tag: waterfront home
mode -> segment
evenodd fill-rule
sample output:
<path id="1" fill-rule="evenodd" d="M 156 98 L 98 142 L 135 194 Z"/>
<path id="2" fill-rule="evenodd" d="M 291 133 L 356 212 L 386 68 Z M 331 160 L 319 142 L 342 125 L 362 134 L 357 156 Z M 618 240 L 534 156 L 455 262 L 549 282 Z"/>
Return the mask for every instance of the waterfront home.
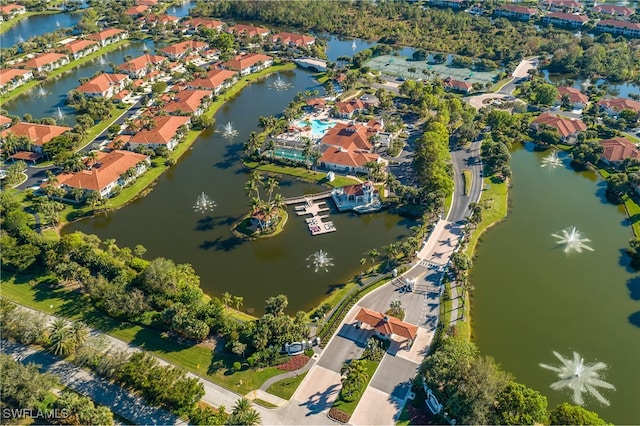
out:
<path id="1" fill-rule="evenodd" d="M 403 339 L 407 343 L 407 347 L 411 346 L 417 335 L 418 330 L 417 326 L 400 320 L 394 317 L 365 308 L 360 308 L 355 318 L 357 322 L 355 327 L 359 329 L 365 325 L 372 329 L 376 335 L 384 339 L 390 340 L 395 336 Z"/>
<path id="2" fill-rule="evenodd" d="M 212 29 L 217 31 L 221 31 L 224 28 L 225 24 L 224 22 L 212 19 L 204 18 L 193 18 L 187 22 L 188 29 L 192 32 L 194 32 L 201 28 Z"/>
<path id="3" fill-rule="evenodd" d="M 300 47 L 313 45 L 315 42 L 315 38 L 311 36 L 303 35 L 294 33 L 284 32 L 276 34 L 271 38 L 274 43 L 279 43 L 283 45 L 290 46 L 295 46 Z"/>
<path id="4" fill-rule="evenodd" d="M 461 81 L 448 77 L 442 80 L 442 82 L 445 90 L 447 91 L 459 93 L 463 94 L 467 94 L 471 92 L 473 88 L 473 84 L 463 81 Z"/>
<path id="5" fill-rule="evenodd" d="M 368 109 L 368 104 L 357 98 L 353 98 L 345 102 L 336 102 L 334 107 L 332 111 L 334 116 L 339 118 L 346 119 L 351 119 L 355 113 L 356 114 L 366 113 Z"/>
<path id="6" fill-rule="evenodd" d="M 357 150 L 369 152 L 372 148 L 372 144 L 369 140 L 369 134 L 366 126 L 359 124 L 350 124 L 338 123 L 333 127 L 331 128 L 325 133 L 320 142 L 321 144 L 337 148 L 341 148 L 347 151 L 352 151 Z"/>
<path id="7" fill-rule="evenodd" d="M 616 166 L 621 164 L 625 159 L 630 158 L 640 160 L 640 152 L 635 144 L 623 137 L 616 137 L 616 138 L 601 140 L 599 143 L 604 149 L 601 155 L 601 160 L 608 164 Z"/>
<path id="8" fill-rule="evenodd" d="M 469 1 L 461 0 L 427 0 L 426 5 L 439 7 L 450 8 L 454 10 L 459 10 L 466 6 Z"/>
<path id="9" fill-rule="evenodd" d="M 0 128 L 3 129 L 10 127 L 12 123 L 12 119 L 3 115 L 0 115 Z"/>
<path id="10" fill-rule="evenodd" d="M 85 56 L 98 50 L 101 46 L 97 41 L 89 40 L 77 39 L 66 44 L 62 46 L 60 50 L 67 52 L 73 57 L 73 60 L 76 60 Z"/>
<path id="11" fill-rule="evenodd" d="M 182 42 L 181 42 L 170 45 L 160 50 L 160 54 L 161 53 L 168 57 L 173 61 L 178 60 L 190 54 L 195 52 L 195 53 L 203 51 L 208 47 L 208 44 L 203 42 L 191 40 L 187 40 Z"/>
<path id="12" fill-rule="evenodd" d="M 95 77 L 77 88 L 78 91 L 84 94 L 86 98 L 97 97 L 103 97 L 108 99 L 114 96 L 123 90 L 127 84 L 131 81 L 127 74 L 112 74 L 104 73 Z"/>
<path id="13" fill-rule="evenodd" d="M 544 0 L 540 3 L 542 8 L 553 12 L 568 12 L 572 13 L 581 11 L 583 6 L 582 4 L 576 0 Z"/>
<path id="14" fill-rule="evenodd" d="M 149 8 L 149 6 L 143 5 L 139 5 L 131 7 L 124 12 L 127 16 L 134 18 L 142 16 Z"/>
<path id="15" fill-rule="evenodd" d="M 43 151 L 43 146 L 54 138 L 61 135 L 66 132 L 73 130 L 71 127 L 49 125 L 20 122 L 1 132 L 0 133 L 0 140 L 8 134 L 12 134 L 19 137 L 27 137 L 31 142 L 30 150 L 36 153 L 41 154 Z"/>
<path id="16" fill-rule="evenodd" d="M 368 162 L 383 163 L 382 158 L 377 154 L 373 154 L 365 151 L 355 150 L 349 150 L 339 147 L 329 146 L 322 154 L 318 160 L 320 167 L 327 170 L 353 174 L 358 173 L 367 174 L 368 170 L 365 166 Z"/>
<path id="17" fill-rule="evenodd" d="M 327 103 L 325 99 L 316 97 L 318 98 L 312 98 L 307 100 L 304 108 L 308 110 L 313 110 L 311 111 L 317 112 L 321 111 L 326 107 Z"/>
<path id="18" fill-rule="evenodd" d="M 626 19 L 635 13 L 635 11 L 627 6 L 610 4 L 600 4 L 593 7 L 592 11 L 597 13 L 610 15 L 614 17 Z"/>
<path id="19" fill-rule="evenodd" d="M 218 95 L 221 91 L 230 87 L 237 81 L 237 72 L 228 70 L 215 70 L 210 70 L 205 78 L 194 79 L 193 81 L 187 83 L 187 87 L 193 89 L 205 89 L 212 90 L 215 95 Z"/>
<path id="20" fill-rule="evenodd" d="M 525 21 L 529 21 L 537 15 L 539 9 L 513 4 L 505 4 L 498 7 L 494 10 L 494 15 L 500 17 L 504 17 L 509 19 L 513 19 Z"/>
<path id="21" fill-rule="evenodd" d="M 577 110 L 581 110 L 585 108 L 589 101 L 589 97 L 581 92 L 580 90 L 572 87 L 561 86 L 557 88 L 558 96 L 556 101 L 556 105 L 561 105 L 564 99 L 568 102 L 572 109 Z"/>
<path id="22" fill-rule="evenodd" d="M 183 135 L 180 128 L 187 128 L 190 123 L 190 117 L 182 116 L 157 116 L 152 118 L 156 125 L 151 129 L 146 129 L 139 131 L 133 135 L 127 144 L 129 150 L 134 150 L 139 147 L 143 146 L 155 149 L 162 146 L 166 146 L 170 150 L 174 149 Z"/>
<path id="23" fill-rule="evenodd" d="M 250 38 L 257 36 L 264 37 L 268 35 L 270 31 L 267 28 L 251 26 L 251 25 L 238 24 L 228 28 L 226 32 L 231 33 L 238 35 L 245 35 Z"/>
<path id="24" fill-rule="evenodd" d="M 371 180 L 366 182 L 353 185 L 349 185 L 334 189 L 332 192 L 332 197 L 339 211 L 344 211 L 353 210 L 360 213 L 380 210 L 382 206 L 379 195 L 379 192 Z"/>
<path id="25" fill-rule="evenodd" d="M 66 190 L 70 190 L 74 188 L 79 188 L 83 190 L 85 196 L 91 191 L 99 193 L 102 198 L 108 198 L 116 187 L 123 187 L 147 170 L 151 163 L 148 155 L 140 154 L 128 151 L 115 150 L 107 153 L 103 152 L 99 152 L 96 160 L 89 169 L 71 173 L 63 173 L 57 176 L 58 186 Z"/>
<path id="26" fill-rule="evenodd" d="M 562 117 L 549 113 L 544 113 L 533 120 L 530 127 L 536 130 L 543 126 L 546 126 L 557 130 L 560 136 L 560 141 L 569 144 L 575 144 L 577 141 L 577 135 L 587 129 L 587 125 L 582 121 L 578 119 L 571 119 Z"/>
<path id="27" fill-rule="evenodd" d="M 26 13 L 26 6 L 14 3 L 12 3 L 4 6 L 0 6 L 0 14 L 4 19 L 8 20 L 13 18 L 16 16 Z"/>
<path id="28" fill-rule="evenodd" d="M 170 23 L 178 23 L 180 20 L 180 18 L 171 15 L 165 14 L 155 15 L 151 14 L 146 16 L 146 22 L 152 26 L 161 25 L 166 25 Z"/>
<path id="29" fill-rule="evenodd" d="M 206 109 L 211 100 L 212 90 L 199 90 L 189 89 L 181 91 L 175 95 L 171 101 L 166 103 L 166 104 L 162 109 L 167 112 L 178 115 L 187 115 L 200 116 Z"/>
<path id="30" fill-rule="evenodd" d="M 46 72 L 54 70 L 63 66 L 70 62 L 68 56 L 63 54 L 46 52 L 24 62 L 15 65 L 25 68 L 32 69 L 39 72 Z"/>
<path id="31" fill-rule="evenodd" d="M 640 37 L 640 24 L 635 22 L 631 22 L 621 21 L 610 19 L 605 19 L 597 22 L 595 27 L 595 31 L 600 32 L 604 32 L 609 33 L 615 35 L 622 35 L 630 37 Z"/>
<path id="32" fill-rule="evenodd" d="M 266 69 L 273 64 L 273 58 L 267 55 L 252 53 L 254 54 L 238 55 L 232 60 L 222 63 L 223 68 L 239 72 L 241 76 L 243 76 Z"/>
<path id="33" fill-rule="evenodd" d="M 88 35 L 87 38 L 88 39 L 97 41 L 103 47 L 108 45 L 119 41 L 128 38 L 128 32 L 120 29 L 113 28 L 109 28 L 97 33 Z"/>
<path id="34" fill-rule="evenodd" d="M 549 25 L 553 25 L 561 27 L 580 28 L 589 20 L 587 16 L 567 13 L 561 12 L 553 12 L 546 15 L 542 18 L 542 23 Z"/>
<path id="35" fill-rule="evenodd" d="M 159 0 L 136 0 L 136 5 L 142 5 L 151 7 L 154 6 L 158 5 Z"/>
<path id="36" fill-rule="evenodd" d="M 5 93 L 10 91 L 24 84 L 28 81 L 33 78 L 33 72 L 30 70 L 11 68 L 6 69 L 0 69 L 0 92 Z"/>
<path id="37" fill-rule="evenodd" d="M 140 56 L 118 66 L 119 70 L 128 74 L 133 79 L 146 77 L 145 76 L 151 72 L 159 69 L 161 65 L 168 62 L 166 57 L 147 53 L 141 56 Z"/>
<path id="38" fill-rule="evenodd" d="M 636 113 L 640 113 L 640 102 L 631 99 L 625 98 L 617 98 L 608 100 L 604 99 L 600 100 L 597 104 L 600 108 L 603 111 L 609 115 L 617 115 L 621 112 L 625 110 L 630 110 Z"/>

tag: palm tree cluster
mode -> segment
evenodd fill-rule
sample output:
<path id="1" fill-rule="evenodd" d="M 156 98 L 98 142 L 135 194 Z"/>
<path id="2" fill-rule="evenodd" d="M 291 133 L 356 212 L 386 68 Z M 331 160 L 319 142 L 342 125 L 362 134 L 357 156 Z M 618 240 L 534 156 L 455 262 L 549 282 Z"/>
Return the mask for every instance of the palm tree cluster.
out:
<path id="1" fill-rule="evenodd" d="M 49 331 L 50 346 L 55 355 L 67 356 L 74 352 L 77 348 L 86 342 L 89 332 L 86 326 L 80 322 L 74 322 L 70 323 L 64 319 L 56 319 L 50 324 Z"/>
<path id="2" fill-rule="evenodd" d="M 347 402 L 355 401 L 362 391 L 368 382 L 369 378 L 365 362 L 366 361 L 356 359 L 343 365 L 341 369 L 341 374 L 344 376 L 342 380 L 342 387 L 340 394 L 341 399 Z"/>
<path id="3" fill-rule="evenodd" d="M 227 424 L 232 425 L 243 425 L 250 426 L 259 425 L 261 422 L 261 415 L 251 406 L 251 402 L 247 398 L 243 397 L 241 399 L 237 400 L 229 417 Z"/>
<path id="4" fill-rule="evenodd" d="M 274 194 L 274 190 L 278 188 L 279 182 L 273 177 L 268 177 L 265 182 L 262 176 L 259 172 L 255 171 L 251 174 L 251 178 L 245 185 L 245 190 L 250 199 L 251 213 L 252 217 L 257 218 L 263 233 L 267 230 L 272 228 L 276 223 L 277 215 L 280 209 L 285 206 L 284 197 L 280 194 Z M 267 193 L 267 198 L 263 199 L 260 195 L 260 186 L 264 186 Z"/>

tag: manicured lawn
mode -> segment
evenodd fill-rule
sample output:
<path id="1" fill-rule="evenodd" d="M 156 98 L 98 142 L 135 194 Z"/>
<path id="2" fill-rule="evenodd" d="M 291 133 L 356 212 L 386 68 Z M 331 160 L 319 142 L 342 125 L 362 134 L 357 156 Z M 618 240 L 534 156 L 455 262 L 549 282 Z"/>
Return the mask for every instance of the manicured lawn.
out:
<path id="1" fill-rule="evenodd" d="M 464 184 L 464 194 L 465 196 L 469 195 L 472 183 L 473 176 L 470 170 L 466 169 L 462 171 L 463 180 Z"/>
<path id="2" fill-rule="evenodd" d="M 630 220 L 633 232 L 636 237 L 640 239 L 640 207 L 634 198 L 627 195 L 625 195 L 623 199 L 624 199 L 624 203 L 627 214 Z"/>
<path id="3" fill-rule="evenodd" d="M 306 373 L 291 378 L 287 378 L 274 383 L 268 387 L 267 392 L 287 400 L 289 400 L 295 392 L 307 373 Z"/>
<path id="4" fill-rule="evenodd" d="M 326 173 L 311 170 L 301 167 L 282 166 L 273 164 L 260 165 L 255 162 L 245 162 L 245 166 L 249 168 L 265 172 L 281 174 L 295 177 L 301 179 L 314 182 L 321 184 L 325 184 L 325 183 L 334 187 L 341 187 L 346 185 L 350 185 L 358 183 L 357 180 L 343 176 L 335 176 L 335 180 L 333 182 L 329 182 L 326 178 Z"/>
<path id="5" fill-rule="evenodd" d="M 472 257 L 479 238 L 485 230 L 494 224 L 504 219 L 507 215 L 508 201 L 508 191 L 507 182 L 495 183 L 491 182 L 491 178 L 484 178 L 485 187 L 482 191 L 480 201 L 491 200 L 489 209 L 483 211 L 483 216 L 482 220 L 477 227 L 472 233 L 466 251 L 469 256 Z M 486 185 L 490 185 L 487 190 Z"/>
<path id="6" fill-rule="evenodd" d="M 343 401 L 338 395 L 338 398 L 334 404 L 333 403 L 333 407 L 345 412 L 352 416 L 361 398 L 362 394 L 354 401 L 350 402 Z M 372 361 L 366 359 L 365 364 L 369 378 L 367 386 L 380 363 Z M 363 393 L 366 388 L 366 384 L 362 391 Z"/>

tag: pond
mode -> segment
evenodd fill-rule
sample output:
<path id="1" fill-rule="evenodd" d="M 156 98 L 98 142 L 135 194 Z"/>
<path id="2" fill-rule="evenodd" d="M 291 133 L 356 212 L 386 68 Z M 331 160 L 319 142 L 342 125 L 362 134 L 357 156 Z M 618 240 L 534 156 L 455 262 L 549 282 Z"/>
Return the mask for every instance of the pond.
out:
<path id="1" fill-rule="evenodd" d="M 60 13 L 52 15 L 39 15 L 31 16 L 21 20 L 14 25 L 7 31 L 0 35 L 0 46 L 5 47 L 11 47 L 20 42 L 25 41 L 32 37 L 42 35 L 56 30 L 62 28 L 67 28 L 75 26 L 80 20 L 82 16 L 81 12 L 77 13 Z"/>

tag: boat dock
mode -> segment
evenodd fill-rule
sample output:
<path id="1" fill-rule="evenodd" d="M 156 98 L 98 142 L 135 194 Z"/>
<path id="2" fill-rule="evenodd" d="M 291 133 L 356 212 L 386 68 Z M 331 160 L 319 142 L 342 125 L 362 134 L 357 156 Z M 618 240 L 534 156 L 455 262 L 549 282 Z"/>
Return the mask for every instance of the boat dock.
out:
<path id="1" fill-rule="evenodd" d="M 322 215 L 321 213 L 331 210 L 326 206 L 325 201 L 316 201 L 310 197 L 308 198 L 302 198 L 300 201 L 304 203 L 293 208 L 298 216 L 312 215 L 310 218 L 304 218 L 312 235 L 318 235 L 336 231 L 334 224 L 330 221 L 323 221 L 323 219 L 328 219 L 330 215 L 326 214 Z"/>

